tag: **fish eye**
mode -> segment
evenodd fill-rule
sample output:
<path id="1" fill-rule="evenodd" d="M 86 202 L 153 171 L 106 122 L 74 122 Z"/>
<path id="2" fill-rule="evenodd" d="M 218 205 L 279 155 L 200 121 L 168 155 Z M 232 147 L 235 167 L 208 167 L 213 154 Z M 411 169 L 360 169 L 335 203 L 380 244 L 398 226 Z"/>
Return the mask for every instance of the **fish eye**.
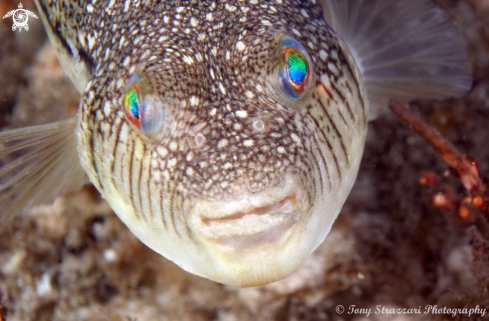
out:
<path id="1" fill-rule="evenodd" d="M 283 57 L 282 64 L 279 75 L 279 81 L 283 93 L 289 97 L 295 99 L 301 98 L 307 91 L 310 84 L 312 65 L 310 56 L 302 45 L 297 41 L 288 37 L 284 37 L 281 41 L 281 48 Z"/>
<path id="2" fill-rule="evenodd" d="M 162 99 L 155 95 L 150 94 L 148 88 L 145 84 L 144 79 L 138 74 L 134 74 L 129 80 L 124 94 L 122 100 L 122 105 L 124 113 L 128 121 L 134 125 L 140 133 L 148 137 L 154 137 L 160 134 L 169 120 L 167 109 Z"/>
<path id="3" fill-rule="evenodd" d="M 123 97 L 123 106 L 124 112 L 128 120 L 140 130 L 141 128 L 141 116 L 140 112 L 141 106 L 144 102 L 144 94 L 142 90 L 141 85 L 142 80 L 137 75 L 133 75 L 130 79 L 126 90 Z"/>

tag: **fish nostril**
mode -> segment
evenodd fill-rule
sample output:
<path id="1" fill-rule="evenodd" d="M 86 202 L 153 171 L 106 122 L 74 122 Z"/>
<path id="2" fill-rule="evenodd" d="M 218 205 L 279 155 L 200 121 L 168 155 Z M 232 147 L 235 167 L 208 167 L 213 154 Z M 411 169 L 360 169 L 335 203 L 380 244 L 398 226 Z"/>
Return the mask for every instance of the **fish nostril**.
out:
<path id="1" fill-rule="evenodd" d="M 197 134 L 196 134 L 194 139 L 195 143 L 199 146 L 201 146 L 205 143 L 206 139 L 205 136 L 199 133 Z"/>
<path id="2" fill-rule="evenodd" d="M 261 131 L 265 129 L 265 123 L 261 120 L 255 120 L 253 123 L 253 128 L 258 131 Z"/>

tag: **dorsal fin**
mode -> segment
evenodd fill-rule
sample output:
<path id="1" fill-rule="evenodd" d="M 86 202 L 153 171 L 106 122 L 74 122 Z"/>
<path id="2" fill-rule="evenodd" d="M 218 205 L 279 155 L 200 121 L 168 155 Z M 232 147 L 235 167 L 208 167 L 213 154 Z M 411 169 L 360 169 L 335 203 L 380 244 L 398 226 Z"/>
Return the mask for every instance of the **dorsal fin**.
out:
<path id="1" fill-rule="evenodd" d="M 465 40 L 446 12 L 429 0 L 322 0 L 327 20 L 334 30 L 347 45 L 362 72 L 370 105 L 370 119 L 375 118 L 387 104 L 389 99 L 394 98 L 405 101 L 421 98 L 438 99 L 463 95 L 470 89 L 472 82 L 472 73 Z"/>

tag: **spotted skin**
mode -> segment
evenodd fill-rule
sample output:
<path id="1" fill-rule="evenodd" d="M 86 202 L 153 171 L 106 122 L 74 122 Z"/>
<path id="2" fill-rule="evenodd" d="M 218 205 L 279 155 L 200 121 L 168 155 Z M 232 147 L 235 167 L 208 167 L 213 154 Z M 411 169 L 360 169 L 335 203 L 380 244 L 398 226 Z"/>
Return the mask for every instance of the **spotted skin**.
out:
<path id="1" fill-rule="evenodd" d="M 82 164 L 90 179 L 125 223 L 144 243 L 191 272 L 224 283 L 242 286 L 259 285 L 277 280 L 291 274 L 327 234 L 353 184 L 362 154 L 366 131 L 367 111 L 365 92 L 359 71 L 346 47 L 324 21 L 322 7 L 315 1 L 278 0 L 274 1 L 247 0 L 211 1 L 81 1 L 40 1 L 39 6 L 46 16 L 51 29 L 63 46 L 70 41 L 90 75 L 83 92 L 80 105 L 78 135 L 78 150 Z M 286 177 L 291 177 L 302 196 L 297 216 L 290 232 L 279 240 L 266 243 L 267 252 L 257 254 L 255 246 L 223 249 L 201 235 L 189 216 L 198 201 L 214 202 L 239 199 L 242 195 L 253 195 L 284 184 Z M 162 121 L 165 125 L 157 137 L 147 137 L 136 130 L 124 114 L 122 101 L 129 78 L 136 73 L 141 73 L 152 92 L 164 99 L 168 116 Z M 278 80 L 279 70 L 283 65 L 280 39 L 285 36 L 293 38 L 305 47 L 311 58 L 311 87 L 301 99 L 288 98 L 280 89 Z"/>

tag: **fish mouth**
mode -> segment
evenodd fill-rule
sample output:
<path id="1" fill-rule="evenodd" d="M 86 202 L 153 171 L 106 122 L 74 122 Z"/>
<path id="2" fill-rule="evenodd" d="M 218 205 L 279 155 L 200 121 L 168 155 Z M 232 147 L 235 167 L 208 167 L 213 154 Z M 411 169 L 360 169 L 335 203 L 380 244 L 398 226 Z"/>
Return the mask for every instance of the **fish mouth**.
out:
<path id="1" fill-rule="evenodd" d="M 276 240 L 285 236 L 301 217 L 302 202 L 301 193 L 289 179 L 283 187 L 271 188 L 259 193 L 245 195 L 233 200 L 207 201 L 198 201 L 193 209 L 191 221 L 195 231 L 207 240 L 228 245 L 242 245 L 249 246 L 253 243 L 260 243 Z"/>
<path id="2" fill-rule="evenodd" d="M 201 218 L 203 224 L 207 226 L 211 226 L 229 221 L 242 221 L 251 220 L 255 218 L 260 215 L 264 215 L 271 214 L 279 212 L 289 212 L 295 204 L 297 199 L 295 195 L 290 195 L 276 203 L 264 206 L 253 207 L 247 206 L 247 208 L 232 214 L 226 215 L 222 217 L 212 218 L 207 217 L 202 215 Z"/>

